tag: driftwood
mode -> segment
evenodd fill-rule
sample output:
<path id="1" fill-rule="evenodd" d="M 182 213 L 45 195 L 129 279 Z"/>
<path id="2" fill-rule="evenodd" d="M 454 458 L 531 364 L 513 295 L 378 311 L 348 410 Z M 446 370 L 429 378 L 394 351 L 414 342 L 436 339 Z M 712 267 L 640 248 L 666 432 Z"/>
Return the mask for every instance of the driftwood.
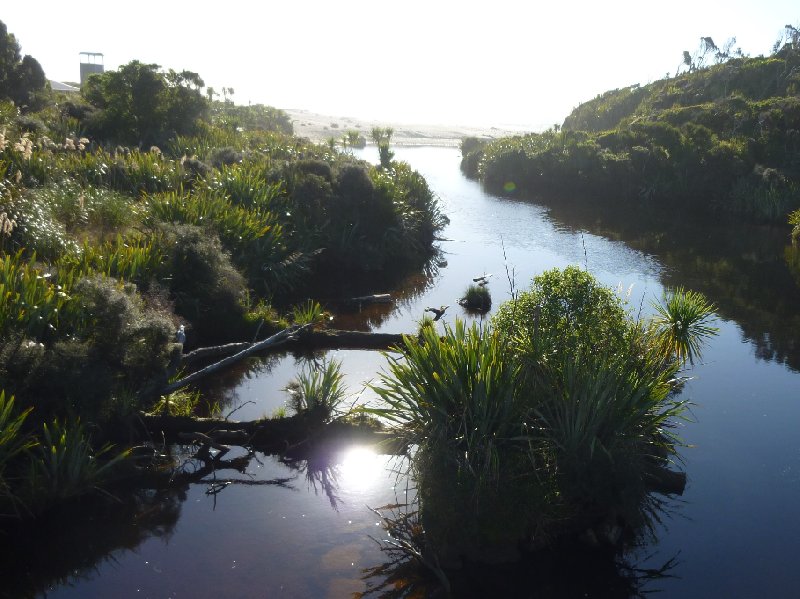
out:
<path id="1" fill-rule="evenodd" d="M 384 350 L 402 344 L 404 334 L 378 333 L 329 329 L 316 331 L 309 328 L 296 331 L 293 335 L 279 344 L 273 344 L 261 347 L 250 352 L 267 353 L 271 351 L 307 349 L 311 350 L 324 349 L 353 349 Z M 244 342 L 199 348 L 181 356 L 181 364 L 186 365 L 205 359 L 236 354 L 251 348 L 254 344 Z"/>
<path id="2" fill-rule="evenodd" d="M 379 303 L 390 303 L 393 301 L 390 294 L 386 293 L 382 294 L 375 294 L 350 298 L 347 303 L 355 305 L 367 305 Z"/>
<path id="3" fill-rule="evenodd" d="M 232 355 L 250 347 L 253 344 L 244 342 L 232 343 L 216 346 L 199 348 L 181 356 L 181 363 L 185 365 L 196 361 L 221 356 Z"/>
<path id="4" fill-rule="evenodd" d="M 405 447 L 395 434 L 369 426 L 340 422 L 326 424 L 313 414 L 304 413 L 288 417 L 241 422 L 218 419 L 140 414 L 140 420 L 151 435 L 181 442 L 195 441 L 217 449 L 222 449 L 210 444 L 245 446 L 269 452 L 284 452 L 299 445 L 308 445 L 356 443 L 376 446 L 379 451 L 391 454 L 404 453 Z"/>
<path id="5" fill-rule="evenodd" d="M 240 361 L 250 355 L 261 350 L 284 343 L 294 335 L 311 326 L 312 325 L 308 324 L 299 327 L 293 326 L 283 330 L 260 342 L 254 343 L 235 354 L 191 374 L 164 387 L 159 393 L 161 395 L 166 395 L 197 381 L 217 371 Z"/>

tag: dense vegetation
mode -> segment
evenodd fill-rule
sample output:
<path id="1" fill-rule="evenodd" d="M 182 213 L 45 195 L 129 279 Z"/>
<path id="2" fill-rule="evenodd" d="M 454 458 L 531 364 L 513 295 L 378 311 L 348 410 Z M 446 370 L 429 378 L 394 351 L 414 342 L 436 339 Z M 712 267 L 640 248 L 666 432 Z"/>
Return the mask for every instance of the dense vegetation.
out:
<path id="1" fill-rule="evenodd" d="M 375 388 L 390 408 L 377 411 L 394 422 L 415 450 L 411 458 L 411 470 L 418 487 L 419 515 L 425 540 L 414 539 L 425 563 L 454 565 L 462 558 L 495 561 L 520 548 L 539 548 L 587 533 L 614 545 L 647 530 L 655 501 L 651 493 L 666 465 L 673 461 L 680 441 L 673 428 L 685 417 L 686 403 L 678 397 L 682 368 L 699 358 L 702 343 L 717 332 L 709 323 L 714 309 L 700 294 L 675 290 L 667 293 L 648 322 L 634 319 L 621 298 L 579 268 L 548 271 L 535 278 L 530 289 L 501 306 L 490 327 L 445 326 L 443 338 L 432 326 L 422 327 L 419 341 L 406 339 L 404 360 L 392 360 L 380 383 Z"/>
<path id="2" fill-rule="evenodd" d="M 704 61 L 685 53 L 687 72 L 649 84 L 609 91 L 575 109 L 562 125 L 542 133 L 506 138 L 485 144 L 469 139 L 462 148 L 464 172 L 480 179 L 494 192 L 556 197 L 590 198 L 597 201 L 653 203 L 735 215 L 742 219 L 784 223 L 789 212 L 800 207 L 800 32 L 787 26 L 786 43 L 779 43 L 771 56 L 750 58 L 716 48 L 710 38 L 703 38 L 704 52 L 713 47 L 717 64 L 704 67 Z"/>
<path id="3" fill-rule="evenodd" d="M 315 292 L 312 282 L 421 265 L 430 254 L 435 232 L 446 222 L 426 181 L 406 164 L 389 160 L 377 168 L 334 149 L 291 136 L 291 124 L 284 112 L 265 106 L 236 107 L 230 100 L 218 101 L 196 73 L 168 71 L 134 61 L 116 71 L 91 76 L 80 97 L 48 95 L 42 106 L 19 105 L 13 97 L 0 95 L 0 391 L 0 512 L 37 513 L 61 497 L 84 493 L 104 471 L 91 448 L 123 430 L 127 416 L 152 406 L 144 389 L 162 384 L 169 358 L 182 347 L 175 343 L 175 330 L 184 324 L 191 345 L 254 338 L 291 320 L 291 303 Z M 53 457 L 59 464 L 30 470 L 39 453 Z M 55 478 L 62 475 L 74 477 L 69 484 Z"/>

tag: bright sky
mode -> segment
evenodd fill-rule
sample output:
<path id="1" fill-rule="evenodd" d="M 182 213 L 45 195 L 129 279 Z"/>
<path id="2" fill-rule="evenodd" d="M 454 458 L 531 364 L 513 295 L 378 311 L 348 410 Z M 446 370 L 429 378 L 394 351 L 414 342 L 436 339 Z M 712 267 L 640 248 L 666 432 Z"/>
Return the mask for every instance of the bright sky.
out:
<path id="1" fill-rule="evenodd" d="M 263 103 L 283 108 L 302 108 L 337 117 L 347 116 L 396 122 L 488 126 L 518 125 L 537 129 L 561 122 L 574 106 L 606 90 L 658 79 L 680 66 L 683 50 L 695 51 L 701 36 L 711 36 L 720 47 L 732 35 L 749 55 L 767 54 L 787 23 L 800 24 L 800 3 L 796 0 L 728 0 L 723 3 L 693 0 L 648 1 L 504 0 L 406 0 L 399 2 L 372 0 L 193 1 L 189 2 L 140 0 L 133 2 L 41 0 L 5 2 L 0 17 L 22 45 L 22 52 L 38 59 L 50 79 L 73 81 L 79 80 L 79 51 L 103 52 L 107 71 L 135 59 L 169 68 L 197 71 L 209 86 L 234 88 L 236 103 Z"/>

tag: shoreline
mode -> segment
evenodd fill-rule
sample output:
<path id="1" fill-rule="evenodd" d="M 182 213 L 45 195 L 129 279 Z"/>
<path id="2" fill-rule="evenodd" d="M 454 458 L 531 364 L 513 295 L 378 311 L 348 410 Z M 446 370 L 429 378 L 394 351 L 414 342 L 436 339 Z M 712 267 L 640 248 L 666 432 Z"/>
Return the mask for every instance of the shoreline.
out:
<path id="1" fill-rule="evenodd" d="M 283 109 L 292 119 L 295 136 L 307 138 L 315 142 L 325 142 L 333 136 L 338 141 L 349 131 L 357 131 L 367 139 L 367 145 L 375 145 L 369 137 L 372 127 L 391 127 L 394 131 L 391 142 L 393 146 L 418 146 L 459 147 L 463 137 L 475 137 L 483 139 L 493 139 L 522 134 L 528 131 L 491 127 L 460 126 L 454 125 L 438 125 L 391 122 L 342 116 L 336 117 L 299 109 Z"/>

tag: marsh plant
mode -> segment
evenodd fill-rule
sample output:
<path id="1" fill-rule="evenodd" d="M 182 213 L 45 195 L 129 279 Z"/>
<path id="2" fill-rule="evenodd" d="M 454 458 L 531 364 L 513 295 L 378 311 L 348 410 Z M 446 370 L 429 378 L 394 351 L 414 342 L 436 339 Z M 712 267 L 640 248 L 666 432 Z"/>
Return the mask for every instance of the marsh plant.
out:
<path id="1" fill-rule="evenodd" d="M 40 438 L 34 453 L 36 458 L 31 461 L 31 471 L 27 478 L 28 486 L 28 505 L 35 512 L 42 511 L 53 504 L 99 490 L 101 485 L 109 480 L 115 469 L 128 455 L 129 451 L 115 453 L 111 445 L 106 445 L 98 449 L 93 448 L 86 427 L 79 421 L 65 422 L 55 419 L 51 422 L 43 424 Z"/>
<path id="2" fill-rule="evenodd" d="M 341 363 L 335 360 L 311 363 L 286 388 L 290 397 L 290 405 L 297 414 L 307 414 L 313 418 L 323 422 L 331 420 L 339 411 L 346 397 L 346 391 L 343 381 L 344 376 L 341 371 Z"/>
<path id="3" fill-rule="evenodd" d="M 441 336 L 431 327 L 422 327 L 419 339 L 405 339 L 403 360 L 390 362 L 375 390 L 387 406 L 372 411 L 389 420 L 414 450 L 409 466 L 418 486 L 420 516 L 429 547 L 448 562 L 461 556 L 491 560 L 521 545 L 538 548 L 556 539 L 619 526 L 632 535 L 648 525 L 650 479 L 676 459 L 679 440 L 673 429 L 686 417 L 687 403 L 678 398 L 681 366 L 699 358 L 702 343 L 716 332 L 710 323 L 714 308 L 699 295 L 676 289 L 666 299 L 692 325 L 667 327 L 661 315 L 651 322 L 638 322 L 630 316 L 622 300 L 584 271 L 573 267 L 548 271 L 536 278 L 530 290 L 500 308 L 490 327 L 467 326 L 459 320 Z"/>
<path id="4" fill-rule="evenodd" d="M 486 286 L 471 284 L 465 291 L 462 297 L 459 301 L 459 304 L 468 310 L 478 312 L 488 312 L 491 308 L 492 303 L 490 291 Z"/>

